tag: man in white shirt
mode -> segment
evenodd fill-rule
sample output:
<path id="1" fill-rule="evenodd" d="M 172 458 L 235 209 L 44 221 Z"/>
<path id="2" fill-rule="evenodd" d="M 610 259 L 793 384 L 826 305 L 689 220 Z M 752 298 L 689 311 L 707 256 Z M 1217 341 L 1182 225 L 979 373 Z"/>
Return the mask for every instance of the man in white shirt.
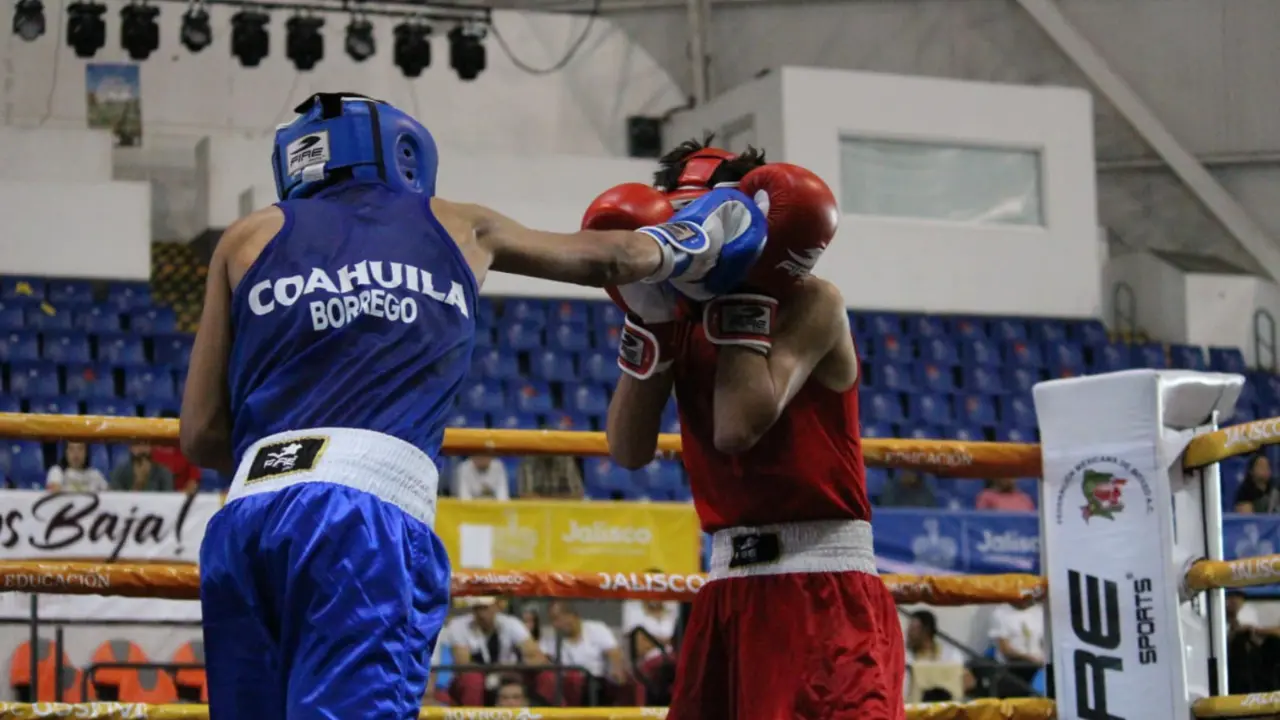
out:
<path id="1" fill-rule="evenodd" d="M 617 684 L 624 684 L 627 680 L 617 640 L 612 631 L 604 623 L 594 620 L 583 620 L 574 606 L 569 602 L 555 601 L 549 610 L 550 619 L 556 630 L 556 648 L 559 656 L 555 658 L 558 665 L 581 667 L 594 677 L 607 677 Z"/>
<path id="2" fill-rule="evenodd" d="M 509 500 L 508 474 L 502 462 L 495 462 L 493 456 L 477 455 L 468 458 L 458 465 L 454 474 L 454 491 L 457 498 L 465 500 L 487 498 L 499 500 Z"/>
<path id="3" fill-rule="evenodd" d="M 992 613 L 989 637 L 995 645 L 997 661 L 1013 665 L 1006 670 L 1029 684 L 1045 663 L 1044 608 L 1038 603 L 1022 609 L 1009 605 L 1001 605 Z M 1000 696 L 1011 696 L 1017 691 L 1007 691 Z"/>
<path id="4" fill-rule="evenodd" d="M 495 597 L 469 597 L 459 599 L 459 605 L 470 608 L 470 613 L 456 617 L 449 621 L 441 635 L 440 642 L 447 642 L 453 653 L 454 663 L 459 665 L 472 664 L 503 665 L 522 664 L 545 664 L 547 660 L 520 619 L 498 611 Z"/>
<path id="5" fill-rule="evenodd" d="M 674 634 L 679 615 L 679 603 L 674 602 L 629 600 L 623 603 L 622 622 L 623 635 L 629 635 L 635 628 L 642 628 L 662 645 L 669 646 Z"/>

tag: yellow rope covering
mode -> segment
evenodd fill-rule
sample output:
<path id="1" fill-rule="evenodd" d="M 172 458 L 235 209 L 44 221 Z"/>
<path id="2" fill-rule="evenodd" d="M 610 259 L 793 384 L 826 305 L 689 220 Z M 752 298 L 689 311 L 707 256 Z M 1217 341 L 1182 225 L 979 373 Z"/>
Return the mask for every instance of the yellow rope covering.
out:
<path id="1" fill-rule="evenodd" d="M 25 720 L 35 718 L 74 718 L 85 720 L 208 720 L 207 705 L 152 705 L 117 703 L 55 704 L 0 703 L 0 720 Z M 666 708 L 539 708 L 517 709 L 493 708 L 444 708 L 431 707 L 423 709 L 419 717 L 424 720 L 641 720 L 666 717 Z M 1055 706 L 1052 700 L 1034 699 L 981 700 L 967 703 L 944 703 L 907 705 L 907 719 L 912 720 L 1049 720 L 1055 717 Z"/>
<path id="2" fill-rule="evenodd" d="M 1274 554 L 1226 561 L 1203 560 L 1196 563 L 1187 571 L 1186 584 L 1190 590 L 1205 590 L 1215 588 L 1235 588 L 1270 584 L 1280 582 L 1280 555 Z"/>
<path id="3" fill-rule="evenodd" d="M 1241 718 L 1280 717 L 1280 691 L 1266 693 L 1253 693 L 1241 695 L 1232 695 L 1199 699 L 1193 705 L 1193 714 L 1199 718 Z"/>

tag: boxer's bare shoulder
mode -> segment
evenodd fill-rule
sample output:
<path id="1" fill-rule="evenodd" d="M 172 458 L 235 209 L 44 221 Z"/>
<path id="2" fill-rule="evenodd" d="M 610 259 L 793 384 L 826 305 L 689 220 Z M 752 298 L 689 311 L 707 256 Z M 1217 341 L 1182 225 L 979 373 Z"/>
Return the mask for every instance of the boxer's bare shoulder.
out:
<path id="1" fill-rule="evenodd" d="M 805 279 L 796 295 L 782 307 L 781 321 L 784 334 L 788 323 L 799 323 L 807 326 L 805 335 L 817 345 L 830 348 L 814 369 L 812 376 L 826 387 L 840 391 L 852 386 L 857 379 L 858 373 L 857 355 L 848 319 L 845 301 L 838 287 L 826 279 L 810 276 Z"/>
<path id="2" fill-rule="evenodd" d="M 253 212 L 237 220 L 224 232 L 215 249 L 211 264 L 225 265 L 229 287 L 233 290 L 249 267 L 251 267 L 267 244 L 280 232 L 284 225 L 285 219 L 283 211 L 273 205 Z"/>

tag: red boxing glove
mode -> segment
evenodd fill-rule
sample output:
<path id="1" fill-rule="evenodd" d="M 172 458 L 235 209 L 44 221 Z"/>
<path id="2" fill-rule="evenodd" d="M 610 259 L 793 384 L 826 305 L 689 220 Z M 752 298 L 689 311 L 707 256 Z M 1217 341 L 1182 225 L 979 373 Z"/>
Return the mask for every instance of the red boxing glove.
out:
<path id="1" fill-rule="evenodd" d="M 779 301 L 769 296 L 754 294 L 730 294 L 714 298 L 704 304 L 703 327 L 708 341 L 716 345 L 728 345 L 744 347 L 768 355 L 772 344 L 772 334 Z"/>
<path id="2" fill-rule="evenodd" d="M 592 202 L 585 213 L 582 222 L 582 229 L 603 230 L 635 230 L 641 227 L 663 223 L 670 219 L 675 210 L 662 192 L 641 183 L 625 183 L 605 191 Z"/>
<path id="3" fill-rule="evenodd" d="M 808 275 L 823 251 L 836 235 L 839 219 L 838 205 L 830 189 L 822 179 L 807 169 L 787 163 L 772 163 L 752 170 L 741 181 L 739 189 L 754 200 L 767 215 L 769 226 L 769 241 L 747 278 L 746 285 L 776 295 L 784 295 Z"/>

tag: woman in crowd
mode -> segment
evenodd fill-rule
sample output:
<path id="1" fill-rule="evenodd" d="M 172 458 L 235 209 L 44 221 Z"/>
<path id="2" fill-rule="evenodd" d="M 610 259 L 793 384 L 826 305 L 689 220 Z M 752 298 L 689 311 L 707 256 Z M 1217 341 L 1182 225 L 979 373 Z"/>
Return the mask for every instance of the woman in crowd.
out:
<path id="1" fill-rule="evenodd" d="M 1273 513 L 1280 512 L 1280 491 L 1273 482 L 1271 465 L 1266 455 L 1257 452 L 1250 460 L 1242 482 L 1237 490 L 1234 502 L 1234 510 L 1239 513 Z"/>
<path id="2" fill-rule="evenodd" d="M 84 442 L 67 441 L 58 463 L 48 469 L 46 488 L 52 492 L 62 491 L 73 492 L 101 492 L 107 490 L 107 482 L 102 472 L 88 465 L 88 453 L 87 446 Z"/>

